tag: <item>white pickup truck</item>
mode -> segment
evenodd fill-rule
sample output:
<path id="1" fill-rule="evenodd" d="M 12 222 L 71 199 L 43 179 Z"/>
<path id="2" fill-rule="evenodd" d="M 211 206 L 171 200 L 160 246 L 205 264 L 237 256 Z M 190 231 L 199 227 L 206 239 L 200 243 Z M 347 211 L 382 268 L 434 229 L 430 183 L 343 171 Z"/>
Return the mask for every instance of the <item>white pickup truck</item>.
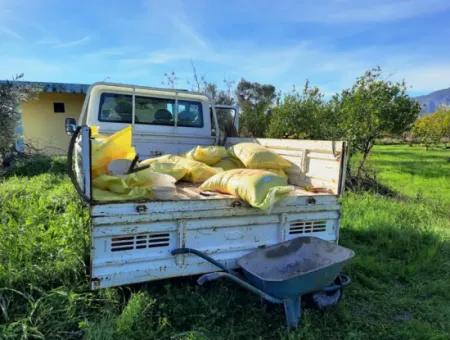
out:
<path id="1" fill-rule="evenodd" d="M 91 287 L 95 289 L 180 276 L 194 275 L 219 270 L 215 266 L 201 258 L 187 254 L 172 256 L 171 251 L 176 248 L 194 248 L 212 256 L 219 262 L 229 268 L 235 268 L 237 259 L 261 246 L 270 245 L 301 236 L 314 236 L 332 242 L 338 242 L 340 211 L 339 198 L 344 188 L 346 161 L 346 143 L 341 141 L 325 141 L 252 138 L 241 138 L 231 135 L 237 130 L 238 110 L 230 107 L 218 107 L 204 94 L 182 90 L 164 89 L 109 83 L 95 83 L 88 90 L 78 126 L 73 119 L 66 120 L 66 130 L 72 133 L 72 141 L 69 150 L 69 173 L 79 194 L 89 205 L 91 220 Z M 261 144 L 292 162 L 294 166 L 287 172 L 290 184 L 295 186 L 295 190 L 286 198 L 276 204 L 269 214 L 252 207 L 233 196 L 221 194 L 207 195 L 194 185 L 185 183 L 177 184 L 177 197 L 169 201 L 133 201 L 109 203 L 94 201 L 91 196 L 90 141 L 90 126 L 99 126 L 101 134 L 111 134 L 131 124 L 133 128 L 133 143 L 141 159 L 168 153 L 178 153 L 187 151 L 197 145 L 221 144 L 227 146 L 246 141 L 250 141 Z"/>

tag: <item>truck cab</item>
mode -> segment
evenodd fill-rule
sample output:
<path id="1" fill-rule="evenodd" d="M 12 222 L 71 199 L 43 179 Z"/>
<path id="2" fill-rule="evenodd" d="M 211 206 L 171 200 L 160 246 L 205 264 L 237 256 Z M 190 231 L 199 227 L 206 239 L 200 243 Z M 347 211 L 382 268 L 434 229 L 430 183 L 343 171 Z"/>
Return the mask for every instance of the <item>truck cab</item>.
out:
<path id="1" fill-rule="evenodd" d="M 155 156 L 168 153 L 179 153 L 184 152 L 197 145 L 205 145 L 218 144 L 225 136 L 225 128 L 228 133 L 238 130 L 234 126 L 238 121 L 238 107 L 222 105 L 217 106 L 204 94 L 185 90 L 153 88 L 140 86 L 108 83 L 95 83 L 89 88 L 79 125 L 98 126 L 102 134 L 111 134 L 129 125 L 133 126 L 133 142 L 139 155 L 143 157 Z M 220 125 L 218 121 L 217 112 L 222 120 Z M 237 132 L 232 132 L 235 137 Z M 222 132 L 218 127 L 222 126 Z"/>

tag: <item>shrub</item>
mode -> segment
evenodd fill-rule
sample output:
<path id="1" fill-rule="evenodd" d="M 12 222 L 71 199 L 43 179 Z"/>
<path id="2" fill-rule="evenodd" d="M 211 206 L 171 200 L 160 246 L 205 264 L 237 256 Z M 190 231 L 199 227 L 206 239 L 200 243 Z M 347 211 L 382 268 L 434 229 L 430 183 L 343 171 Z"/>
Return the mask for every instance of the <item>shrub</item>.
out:
<path id="1" fill-rule="evenodd" d="M 25 101 L 31 97 L 38 90 L 33 85 L 16 82 L 24 76 L 21 74 L 14 77 L 12 81 L 8 81 L 0 85 L 0 154 L 0 165 L 5 165 L 8 163 L 8 159 L 16 153 L 15 143 L 16 139 L 16 131 L 18 123 L 20 119 L 20 113 L 18 109 L 21 102 Z"/>

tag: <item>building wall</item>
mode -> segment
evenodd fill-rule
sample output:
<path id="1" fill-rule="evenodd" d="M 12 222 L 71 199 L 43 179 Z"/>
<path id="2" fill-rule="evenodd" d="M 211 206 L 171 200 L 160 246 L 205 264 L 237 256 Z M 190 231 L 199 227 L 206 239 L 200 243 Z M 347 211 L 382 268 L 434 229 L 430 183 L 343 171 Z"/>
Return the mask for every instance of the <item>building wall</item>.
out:
<path id="1" fill-rule="evenodd" d="M 70 117 L 78 120 L 81 111 L 85 96 L 84 94 L 61 93 L 45 93 L 43 92 L 35 99 L 22 103 L 21 107 L 23 131 L 23 137 L 25 144 L 33 147 L 46 154 L 66 154 L 70 138 L 65 132 L 65 119 Z M 53 103 L 60 102 L 64 103 L 65 109 L 65 113 L 55 113 Z"/>

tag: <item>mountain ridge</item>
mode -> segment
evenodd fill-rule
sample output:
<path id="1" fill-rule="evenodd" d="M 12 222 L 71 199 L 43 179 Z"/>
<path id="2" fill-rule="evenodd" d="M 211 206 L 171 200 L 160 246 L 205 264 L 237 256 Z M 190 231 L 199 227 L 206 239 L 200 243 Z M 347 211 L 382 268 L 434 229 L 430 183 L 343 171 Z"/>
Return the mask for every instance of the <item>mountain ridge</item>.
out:
<path id="1" fill-rule="evenodd" d="M 450 106 L 450 86 L 449 88 L 438 90 L 425 95 L 414 97 L 420 104 L 422 108 L 421 115 L 424 115 L 435 112 L 440 105 Z"/>

